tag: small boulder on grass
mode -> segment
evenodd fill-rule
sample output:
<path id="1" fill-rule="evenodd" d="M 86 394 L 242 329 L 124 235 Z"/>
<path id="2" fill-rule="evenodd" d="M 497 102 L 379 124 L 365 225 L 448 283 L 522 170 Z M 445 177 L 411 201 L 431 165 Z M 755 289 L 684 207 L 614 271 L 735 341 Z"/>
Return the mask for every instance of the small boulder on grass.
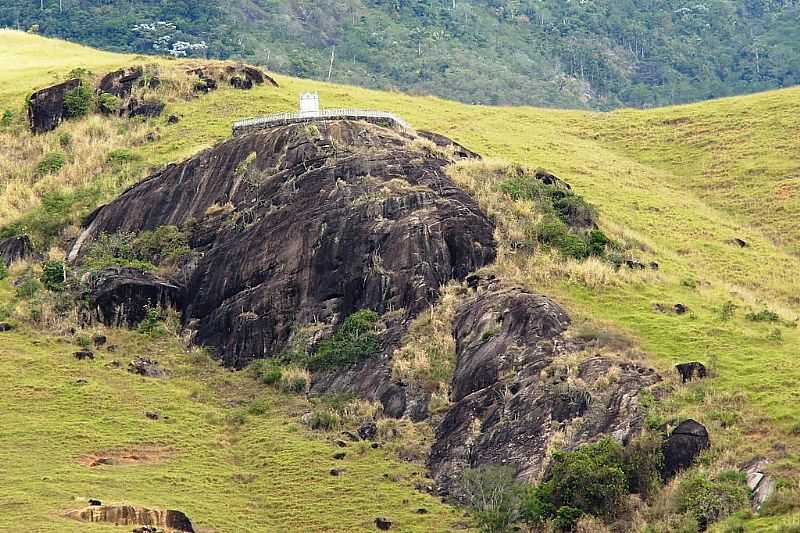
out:
<path id="1" fill-rule="evenodd" d="M 94 360 L 94 353 L 90 350 L 85 349 L 76 352 L 73 354 L 75 358 L 79 360 L 79 361 L 88 360 Z"/>
<path id="2" fill-rule="evenodd" d="M 4 322 L 0 322 L 0 332 L 8 332 L 13 330 L 14 328 L 11 324 Z"/>

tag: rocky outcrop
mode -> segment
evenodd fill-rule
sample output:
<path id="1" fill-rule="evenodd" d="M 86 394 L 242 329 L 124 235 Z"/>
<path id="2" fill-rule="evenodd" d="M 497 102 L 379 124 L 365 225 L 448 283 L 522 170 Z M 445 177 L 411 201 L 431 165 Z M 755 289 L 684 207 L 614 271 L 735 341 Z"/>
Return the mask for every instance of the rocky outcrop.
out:
<path id="1" fill-rule="evenodd" d="M 127 113 L 129 117 L 133 118 L 133 117 L 154 118 L 161 115 L 165 108 L 165 103 L 157 100 L 147 100 L 140 102 L 133 100 L 132 99 L 127 108 Z"/>
<path id="2" fill-rule="evenodd" d="M 494 227 L 472 198 L 447 178 L 444 168 L 453 161 L 414 145 L 411 135 L 356 121 L 338 121 L 315 124 L 286 126 L 231 139 L 179 165 L 171 165 L 123 193 L 117 200 L 97 211 L 69 257 L 79 263 L 86 246 L 102 233 L 137 232 L 171 224 L 191 231 L 192 254 L 174 277 L 183 286 L 185 298 L 180 304 L 184 321 L 197 343 L 213 347 L 227 366 L 241 368 L 253 359 L 279 354 L 297 327 L 312 323 L 335 325 L 356 310 L 368 308 L 380 313 L 404 309 L 403 317 L 411 317 L 437 299 L 439 288 L 452 279 L 460 279 L 495 259 Z M 134 294 L 121 288 L 114 275 L 93 289 L 93 299 L 104 296 L 112 305 L 97 305 L 115 322 L 120 301 L 140 299 L 137 277 L 120 285 L 135 285 Z M 387 386 L 385 365 L 379 360 L 369 360 L 364 372 L 375 377 L 373 391 L 401 408 L 397 385 Z M 165 289 L 159 281 L 148 279 L 144 286 Z M 125 304 L 128 317 L 133 309 Z"/>
<path id="3" fill-rule="evenodd" d="M 247 90 L 251 89 L 256 86 L 266 83 L 274 87 L 278 87 L 278 83 L 274 79 L 258 68 L 250 65 L 242 64 L 236 64 L 232 65 L 207 65 L 190 69 L 189 74 L 199 77 L 199 82 L 196 86 L 197 92 L 206 92 L 216 89 L 220 82 L 227 80 L 229 84 L 235 88 Z"/>
<path id="4" fill-rule="evenodd" d="M 747 485 L 751 492 L 751 504 L 754 512 L 759 512 L 764 503 L 774 494 L 777 488 L 777 480 L 764 472 L 765 467 L 769 465 L 769 461 L 763 460 L 758 460 L 747 466 L 744 470 Z"/>
<path id="5" fill-rule="evenodd" d="M 121 99 L 125 99 L 132 95 L 134 87 L 143 84 L 144 74 L 144 70 L 142 66 L 135 66 L 127 69 L 122 69 L 108 73 L 102 78 L 97 87 L 98 92 L 111 94 Z"/>
<path id="6" fill-rule="evenodd" d="M 181 287 L 151 274 L 132 268 L 115 267 L 106 269 L 87 275 L 84 280 L 86 287 L 85 300 L 92 303 L 87 310 L 90 319 L 98 321 L 108 326 L 133 326 L 144 320 L 148 307 L 179 308 L 183 300 Z"/>
<path id="7" fill-rule="evenodd" d="M 703 425 L 693 420 L 686 420 L 677 426 L 669 435 L 662 446 L 663 462 L 662 477 L 666 480 L 670 479 L 680 471 L 692 465 L 696 457 L 704 450 L 710 447 L 709 434 Z"/>
<path id="8" fill-rule="evenodd" d="M 11 264 L 18 261 L 22 261 L 30 259 L 38 259 L 31 239 L 26 235 L 20 236 L 12 237 L 0 242 L 0 260 L 4 263 L 6 267 L 11 266 Z"/>
<path id="9" fill-rule="evenodd" d="M 81 83 L 79 79 L 72 79 L 35 92 L 30 96 L 28 106 L 28 114 L 31 131 L 37 134 L 45 133 L 53 130 L 57 128 L 63 120 L 65 111 L 64 106 L 65 95 L 70 91 L 79 87 Z"/>
<path id="10" fill-rule="evenodd" d="M 453 404 L 438 427 L 429 462 L 437 490 L 444 494 L 454 494 L 464 469 L 489 464 L 513 465 L 521 479 L 535 481 L 541 478 L 547 466 L 547 449 L 559 434 L 563 440 L 562 446 L 572 448 L 607 434 L 624 443 L 641 430 L 642 414 L 638 400 L 639 392 L 660 380 L 653 370 L 625 362 L 617 363 L 604 357 L 590 356 L 577 363 L 573 359 L 568 365 L 565 361 L 586 347 L 563 336 L 570 323 L 568 315 L 551 300 L 518 287 L 492 280 L 476 287 L 476 294 L 464 302 L 457 311 L 454 327 L 456 342 L 457 364 L 452 384 Z"/>
<path id="11" fill-rule="evenodd" d="M 424 131 L 418 131 L 419 136 L 429 140 L 439 147 L 452 150 L 454 154 L 458 157 L 466 159 L 481 159 L 480 155 L 468 149 L 462 145 L 440 134 L 434 132 Z"/>
<path id="12" fill-rule="evenodd" d="M 156 510 L 128 505 L 104 506 L 90 506 L 84 509 L 68 512 L 67 517 L 79 521 L 91 523 L 107 523 L 116 525 L 151 526 L 162 528 L 172 532 L 194 533 L 194 529 L 190 519 L 182 511 L 170 510 Z"/>

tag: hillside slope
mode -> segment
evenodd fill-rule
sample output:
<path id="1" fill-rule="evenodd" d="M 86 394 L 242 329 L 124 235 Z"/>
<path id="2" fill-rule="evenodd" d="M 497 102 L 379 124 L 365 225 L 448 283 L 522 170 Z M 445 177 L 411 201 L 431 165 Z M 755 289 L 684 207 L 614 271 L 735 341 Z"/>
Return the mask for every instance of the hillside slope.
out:
<path id="1" fill-rule="evenodd" d="M 536 109 L 470 106 L 432 98 L 380 92 L 277 76 L 281 88 L 261 87 L 248 92 L 225 89 L 192 99 L 170 97 L 167 110 L 181 119 L 176 125 L 161 119 L 126 126 L 121 120 L 92 117 L 33 140 L 19 128 L 24 95 L 79 66 L 99 71 L 130 64 L 131 58 L 75 48 L 62 52 L 60 42 L 4 30 L 0 35 L 0 50 L 14 50 L 13 61 L 19 65 L 35 58 L 41 66 L 16 76 L 0 69 L 0 110 L 13 110 L 17 125 L 1 132 L 5 140 L 0 157 L 9 158 L 14 148 L 24 145 L 29 155 L 0 178 L 0 227 L 39 228 L 54 190 L 65 196 L 68 210 L 86 212 L 161 165 L 187 157 L 229 136 L 231 123 L 240 117 L 294 109 L 298 92 L 318 90 L 324 106 L 379 109 L 398 113 L 415 127 L 445 134 L 488 157 L 554 172 L 602 210 L 602 228 L 614 239 L 630 242 L 636 260 L 659 263 L 659 272 L 618 271 L 601 261 L 558 261 L 541 254 L 527 255 L 502 242 L 495 272 L 559 299 L 574 316 L 601 321 L 598 336 L 630 336 L 628 347 L 669 377 L 672 364 L 700 359 L 714 368 L 714 379 L 687 385 L 674 384 L 673 395 L 652 412 L 666 421 L 692 417 L 710 428 L 714 450 L 708 462 L 716 467 L 739 467 L 759 456 L 771 460 L 770 470 L 795 488 L 800 474 L 800 412 L 796 409 L 800 372 L 796 351 L 800 338 L 795 322 L 800 312 L 797 243 L 797 115 L 798 89 L 644 112 L 622 111 L 606 114 Z M 83 374 L 70 364 L 57 365 L 47 356 L 58 341 L 26 328 L 12 338 L 3 361 L 5 380 L 33 380 L 26 390 L 46 397 L 41 379 L 65 383 Z M 432 523 L 412 517 L 414 506 L 435 507 L 427 497 L 404 505 L 402 492 L 413 485 L 410 467 L 381 454 L 400 473 L 401 485 L 319 487 L 354 499 L 374 497 L 374 505 L 329 529 L 366 528 L 373 515 L 388 504 L 422 532 Z M 40 419 L 25 416 L 28 402 L 19 402 L 20 394 L 3 395 L 3 426 L 17 428 L 3 453 L 17 458 L 23 444 L 43 447 L 38 428 L 58 424 L 60 418 L 42 401 Z M 452 177 L 502 220 L 499 169 L 508 164 L 490 161 L 455 171 Z M 236 415 L 223 406 L 228 394 L 244 378 L 213 367 L 199 374 L 187 370 L 185 383 L 165 385 L 158 408 L 186 395 L 192 379 L 222 380 L 221 392 L 211 388 L 206 409 L 219 416 Z M 63 132 L 92 139 L 89 127 L 108 133 L 109 144 L 94 142 L 95 153 L 76 152 L 71 165 L 44 179 L 32 167 L 49 151 L 58 149 Z M 9 495 L 8 528 L 33 505 L 40 525 L 48 513 L 69 505 L 69 493 L 52 494 L 46 479 L 29 496 Z M 166 502 L 203 517 L 218 530 L 236 530 L 221 501 L 204 508 L 167 491 L 172 474 L 153 466 Z M 130 434 L 109 436 L 99 444 L 106 448 L 171 440 L 160 433 L 140 430 L 129 412 Z M 88 448 L 85 443 L 70 449 L 39 448 L 39 453 L 54 453 L 62 466 L 47 477 L 70 479 L 76 468 L 71 462 Z M 187 364 L 176 345 L 164 346 L 114 331 L 125 342 L 146 350 L 164 349 L 164 359 L 179 368 Z M 125 375 L 114 380 L 96 401 L 115 410 L 125 405 L 109 389 L 139 386 Z M 196 440 L 188 427 L 186 440 L 212 452 L 207 461 L 224 470 L 240 465 L 238 457 L 218 464 L 212 442 Z M 256 415 L 235 439 L 245 447 L 262 440 Z M 320 441 L 291 440 L 298 428 L 287 429 L 286 454 L 326 444 Z M 305 527 L 327 529 L 315 520 L 338 520 L 340 509 L 324 509 L 309 517 Z M 6 486 L 25 487 L 39 466 L 29 463 Z M 246 486 L 226 489 L 242 510 L 248 506 Z M 753 321 L 745 315 L 768 308 L 781 316 L 773 321 Z M 116 496 L 120 478 L 105 475 L 96 485 Z M 102 418 L 91 419 L 86 435 L 107 433 Z M 313 450 L 296 461 L 324 471 L 312 456 L 326 452 Z M 79 414 L 89 400 L 81 399 L 66 410 L 86 427 Z M 253 517 L 288 524 L 297 518 L 295 511 L 276 519 L 268 514 Z M 130 155 L 122 165 L 107 157 L 115 149 L 126 149 Z M 684 303 L 691 311 L 681 316 L 657 310 Z M 275 398 L 276 424 L 292 407 Z M 788 517 L 752 521 L 769 530 Z M 95 165 L 92 175 L 72 175 L 82 163 Z M 268 470 L 257 474 L 257 484 L 279 479 Z M 435 516 L 458 521 L 448 508 L 437 508 Z M 212 424 L 224 443 L 229 423 Z M 196 404 L 179 402 L 172 408 L 194 413 Z M 1 295 L 10 303 L 14 293 L 7 281 Z M 75 492 L 85 493 L 93 477 L 75 486 Z M 89 383 L 112 379 L 90 372 Z M 736 237 L 748 241 L 745 249 L 729 242 Z M 66 400 L 74 401 L 76 392 L 65 389 Z M 247 399 L 267 392 L 247 390 Z M 144 141 L 150 131 L 156 134 L 154 142 Z M 237 476 L 232 469 L 219 475 Z"/>
<path id="2" fill-rule="evenodd" d="M 565 2 L 554 0 L 491 1 L 459 0 L 376 2 L 368 1 L 238 0 L 221 4 L 207 0 L 196 2 L 109 2 L 101 1 L 22 3 L 12 0 L 0 0 L 0 25 L 24 30 L 35 25 L 45 34 L 113 50 L 148 53 L 188 52 L 200 57 L 241 58 L 287 74 L 378 88 L 392 88 L 487 104 L 524 104 L 604 109 L 625 105 L 649 107 L 790 86 L 800 81 L 799 6 L 793 1 L 706 2 L 682 1 Z M 207 45 L 198 49 L 186 48 L 193 43 Z"/>

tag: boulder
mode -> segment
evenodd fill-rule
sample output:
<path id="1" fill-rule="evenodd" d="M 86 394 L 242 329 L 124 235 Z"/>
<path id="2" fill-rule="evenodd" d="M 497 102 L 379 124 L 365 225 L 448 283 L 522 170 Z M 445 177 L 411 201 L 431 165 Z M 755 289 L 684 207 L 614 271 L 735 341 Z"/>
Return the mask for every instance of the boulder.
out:
<path id="1" fill-rule="evenodd" d="M 113 267 L 88 275 L 84 300 L 90 302 L 90 307 L 87 311 L 91 318 L 111 327 L 133 326 L 141 322 L 146 316 L 148 306 L 179 308 L 182 301 L 182 289 L 178 286 L 149 273 L 129 267 Z"/>
<path id="2" fill-rule="evenodd" d="M 690 419 L 683 422 L 675 428 L 662 445 L 663 461 L 662 474 L 663 480 L 669 480 L 680 471 L 692 465 L 696 457 L 704 450 L 710 448 L 710 441 L 708 432 L 702 424 Z"/>
<path id="3" fill-rule="evenodd" d="M 94 353 L 90 350 L 83 350 L 76 352 L 73 354 L 76 359 L 80 361 L 87 360 L 94 360 Z"/>
<path id="4" fill-rule="evenodd" d="M 675 314 L 682 315 L 688 312 L 688 308 L 685 304 L 678 303 L 673 306 L 673 311 Z"/>
<path id="5" fill-rule="evenodd" d="M 131 95 L 134 87 L 143 81 L 144 71 L 142 66 L 137 66 L 127 69 L 122 69 L 108 73 L 102 78 L 97 87 L 98 92 L 111 94 L 121 99 L 126 99 Z"/>
<path id="6" fill-rule="evenodd" d="M 142 357 L 138 357 L 128 364 L 128 372 L 146 377 L 159 378 L 163 377 L 165 375 L 158 362 L 148 358 Z"/>
<path id="7" fill-rule="evenodd" d="M 378 432 L 378 428 L 376 422 L 367 422 L 361 426 L 358 430 L 359 437 L 363 440 L 374 440 Z"/>
<path id="8" fill-rule="evenodd" d="M 31 240 L 27 235 L 20 235 L 4 240 L 0 242 L 0 260 L 8 267 L 15 262 L 38 258 Z"/>
<path id="9" fill-rule="evenodd" d="M 459 498 L 458 488 L 464 469 L 496 464 L 511 465 L 523 481 L 538 482 L 547 469 L 548 448 L 567 422 L 571 429 L 563 446 L 569 449 L 608 435 L 625 444 L 639 432 L 643 423 L 638 394 L 661 379 L 653 370 L 629 362 L 617 363 L 600 356 L 586 356 L 569 375 L 561 360 L 583 351 L 587 346 L 585 342 L 568 339 L 564 336 L 571 319 L 561 307 L 545 297 L 495 279 L 481 279 L 476 284 L 476 293 L 463 301 L 456 311 L 453 330 L 457 359 L 451 387 L 453 404 L 438 426 L 428 463 L 437 493 Z M 617 366 L 617 379 L 610 383 L 606 377 L 613 366 Z"/>
<path id="10" fill-rule="evenodd" d="M 107 342 L 107 337 L 103 335 L 97 334 L 93 336 L 93 343 L 95 347 L 100 347 L 106 344 Z"/>
<path id="11" fill-rule="evenodd" d="M 157 527 L 176 532 L 189 533 L 194 533 L 195 531 L 190 520 L 183 512 L 175 510 L 160 510 L 150 509 L 128 505 L 106 505 L 97 506 L 91 505 L 85 509 L 68 512 L 67 517 L 76 520 L 89 523 L 105 523 L 117 525 L 127 525 Z"/>
<path id="12" fill-rule="evenodd" d="M 42 134 L 53 130 L 57 128 L 63 120 L 65 111 L 64 106 L 65 95 L 81 85 L 80 79 L 72 79 L 61 83 L 57 84 L 33 93 L 29 98 L 28 111 L 28 115 L 31 131 L 36 134 Z"/>
<path id="13" fill-rule="evenodd" d="M 164 110 L 165 106 L 164 102 L 156 100 L 150 100 L 139 102 L 132 100 L 129 105 L 127 115 L 132 118 L 134 117 L 153 118 L 160 116 Z"/>
<path id="14" fill-rule="evenodd" d="M 378 530 L 387 531 L 391 529 L 393 525 L 393 522 L 387 519 L 382 517 L 375 518 L 375 524 Z"/>
<path id="15" fill-rule="evenodd" d="M 439 147 L 452 150 L 455 156 L 464 159 L 482 159 L 479 154 L 468 149 L 462 145 L 440 134 L 422 130 L 417 132 L 419 136 L 431 141 Z"/>
<path id="16" fill-rule="evenodd" d="M 230 84 L 235 88 L 243 90 L 249 90 L 253 88 L 254 84 L 252 80 L 244 78 L 237 76 L 235 76 L 230 79 Z"/>
<path id="17" fill-rule="evenodd" d="M 313 130 L 302 124 L 282 126 L 230 139 L 180 164 L 171 165 L 136 185 L 96 213 L 70 253 L 70 260 L 80 264 L 85 248 L 103 233 L 138 232 L 165 225 L 192 226 L 191 257 L 172 278 L 185 281 L 185 291 L 163 280 L 132 275 L 133 300 L 143 287 L 174 300 L 181 293 L 183 320 L 195 343 L 211 347 L 226 366 L 241 369 L 254 359 L 281 352 L 296 329 L 317 322 L 333 328 L 358 309 L 372 309 L 380 314 L 403 308 L 397 327 L 387 328 L 381 355 L 337 373 L 314 377 L 314 392 L 355 392 L 371 400 L 383 399 L 391 412 L 401 414 L 409 407 L 402 384 L 392 382 L 387 356 L 402 337 L 402 324 L 437 300 L 440 289 L 452 279 L 459 280 L 495 259 L 494 226 L 475 200 L 449 180 L 445 168 L 454 161 L 413 144 L 416 137 L 368 123 L 344 120 L 318 123 Z M 120 322 L 116 282 L 108 283 L 114 305 L 100 305 L 108 322 Z"/>
<path id="18" fill-rule="evenodd" d="M 777 488 L 777 482 L 772 476 L 765 474 L 763 470 L 770 463 L 765 460 L 760 460 L 754 462 L 746 467 L 744 472 L 747 477 L 746 480 L 747 485 L 751 492 L 751 501 L 753 512 L 759 512 L 762 506 L 774 493 Z"/>
<path id="19" fill-rule="evenodd" d="M 13 330 L 14 328 L 11 324 L 4 322 L 0 322 L 0 332 L 8 332 Z"/>
<path id="20" fill-rule="evenodd" d="M 707 377 L 707 371 L 704 364 L 697 362 L 691 362 L 676 365 L 676 368 L 682 379 L 683 384 L 689 382 L 695 379 L 703 379 Z"/>
<path id="21" fill-rule="evenodd" d="M 88 502 L 90 506 L 102 506 L 102 502 L 100 500 L 94 499 L 89 499 Z"/>

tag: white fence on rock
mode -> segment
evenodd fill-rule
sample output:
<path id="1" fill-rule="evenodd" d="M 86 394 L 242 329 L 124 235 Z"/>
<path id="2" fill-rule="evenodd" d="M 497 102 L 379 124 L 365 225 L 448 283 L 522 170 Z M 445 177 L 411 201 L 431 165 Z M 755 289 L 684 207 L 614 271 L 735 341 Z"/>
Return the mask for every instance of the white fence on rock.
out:
<path id="1" fill-rule="evenodd" d="M 233 126 L 233 132 L 235 136 L 262 129 L 298 123 L 332 120 L 365 120 L 371 122 L 389 122 L 403 130 L 413 131 L 410 125 L 398 116 L 388 112 L 364 110 L 349 108 L 324 110 L 312 114 L 308 113 L 292 112 L 277 113 L 261 117 L 256 117 L 235 122 Z"/>

